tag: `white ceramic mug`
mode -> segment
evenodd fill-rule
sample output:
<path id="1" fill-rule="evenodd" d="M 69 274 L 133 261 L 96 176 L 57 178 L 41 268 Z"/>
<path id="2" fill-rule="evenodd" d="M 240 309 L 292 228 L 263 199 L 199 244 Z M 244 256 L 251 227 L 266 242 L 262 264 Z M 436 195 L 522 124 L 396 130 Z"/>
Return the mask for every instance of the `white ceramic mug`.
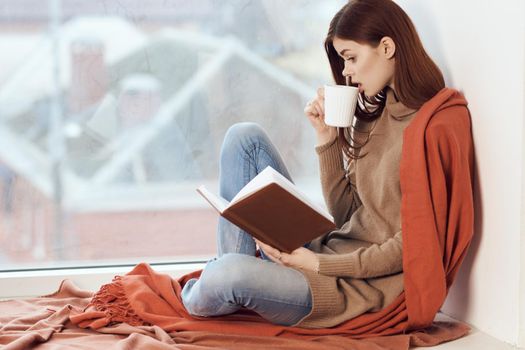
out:
<path id="1" fill-rule="evenodd" d="M 351 127 L 353 118 L 358 99 L 359 91 L 357 87 L 341 85 L 324 85 L 324 101 L 325 123 L 328 125 L 338 127 Z"/>

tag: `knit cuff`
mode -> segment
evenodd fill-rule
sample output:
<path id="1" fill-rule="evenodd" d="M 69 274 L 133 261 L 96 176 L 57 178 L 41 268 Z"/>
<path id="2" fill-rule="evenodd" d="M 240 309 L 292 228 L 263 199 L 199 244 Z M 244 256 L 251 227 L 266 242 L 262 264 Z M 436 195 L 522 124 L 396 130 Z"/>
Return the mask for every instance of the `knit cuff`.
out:
<path id="1" fill-rule="evenodd" d="M 332 173 L 335 171 L 341 171 L 344 167 L 342 151 L 342 148 L 338 138 L 336 138 L 322 145 L 315 147 L 315 150 L 319 157 L 320 167 L 321 173 Z"/>
<path id="2" fill-rule="evenodd" d="M 337 277 L 353 277 L 356 275 L 355 270 L 354 260 L 352 254 L 317 254 L 319 261 L 319 268 L 318 273 L 323 275 Z"/>

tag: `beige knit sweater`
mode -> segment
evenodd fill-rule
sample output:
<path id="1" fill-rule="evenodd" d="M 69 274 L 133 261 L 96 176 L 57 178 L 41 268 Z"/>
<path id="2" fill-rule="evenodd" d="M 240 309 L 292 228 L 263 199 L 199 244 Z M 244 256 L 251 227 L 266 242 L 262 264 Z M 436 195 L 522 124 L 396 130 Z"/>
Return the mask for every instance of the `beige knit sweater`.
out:
<path id="1" fill-rule="evenodd" d="M 361 149 L 360 154 L 369 153 L 362 158 L 348 162 L 342 155 L 340 142 L 336 139 L 315 148 L 319 158 L 322 189 L 327 206 L 334 218 L 338 229 L 313 241 L 309 248 L 319 255 L 319 274 L 305 270 L 299 270 L 306 276 L 312 293 L 313 305 L 312 312 L 295 325 L 307 328 L 321 328 L 334 326 L 367 312 L 379 311 L 393 301 L 403 290 L 401 216 L 400 218 L 401 194 L 399 180 L 399 168 L 404 130 L 413 118 L 416 111 L 408 108 L 397 100 L 393 90 L 388 89 L 385 109 L 379 119 L 372 123 L 357 124 L 357 128 L 372 129 L 369 142 Z M 359 139 L 360 134 L 354 134 Z"/>

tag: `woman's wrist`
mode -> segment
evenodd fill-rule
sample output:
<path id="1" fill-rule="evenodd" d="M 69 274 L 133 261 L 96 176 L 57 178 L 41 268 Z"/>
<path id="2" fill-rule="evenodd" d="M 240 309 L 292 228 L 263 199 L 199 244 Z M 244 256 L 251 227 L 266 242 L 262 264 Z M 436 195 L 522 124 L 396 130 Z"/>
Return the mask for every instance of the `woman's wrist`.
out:
<path id="1" fill-rule="evenodd" d="M 319 145 L 323 145 L 331 141 L 335 138 L 337 134 L 335 128 L 331 128 L 326 131 L 321 132 L 317 132 L 317 144 Z"/>

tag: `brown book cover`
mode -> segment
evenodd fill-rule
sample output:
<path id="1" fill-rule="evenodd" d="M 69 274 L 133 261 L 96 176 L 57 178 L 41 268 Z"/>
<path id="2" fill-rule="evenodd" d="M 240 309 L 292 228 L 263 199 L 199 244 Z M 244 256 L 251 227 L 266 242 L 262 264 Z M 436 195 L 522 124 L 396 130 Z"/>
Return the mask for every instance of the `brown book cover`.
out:
<path id="1" fill-rule="evenodd" d="M 202 186 L 197 190 L 222 216 L 259 240 L 285 252 L 290 252 L 310 241 L 336 228 L 332 217 L 322 208 L 309 201 L 297 188 L 294 184 L 270 167 L 268 167 L 242 189 L 236 197 L 229 203 L 225 200 L 212 194 Z"/>

